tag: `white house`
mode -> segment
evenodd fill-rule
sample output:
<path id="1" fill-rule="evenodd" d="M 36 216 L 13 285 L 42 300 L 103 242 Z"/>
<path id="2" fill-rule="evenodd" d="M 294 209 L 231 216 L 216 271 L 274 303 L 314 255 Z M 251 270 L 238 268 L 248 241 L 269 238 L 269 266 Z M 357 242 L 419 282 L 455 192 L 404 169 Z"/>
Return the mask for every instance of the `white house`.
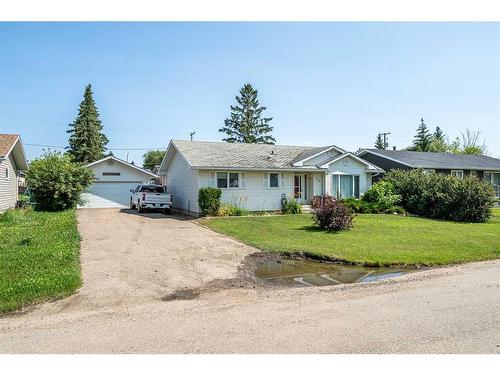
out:
<path id="1" fill-rule="evenodd" d="M 11 134 L 0 134 L 0 212 L 15 207 L 18 199 L 18 176 L 20 171 L 27 169 L 27 161 L 22 143 L 19 135 Z"/>
<path id="2" fill-rule="evenodd" d="M 129 207 L 130 199 L 130 190 L 140 184 L 150 183 L 154 181 L 158 176 L 151 172 L 120 159 L 113 156 L 109 156 L 87 165 L 94 173 L 94 183 L 81 195 L 85 203 L 78 208 L 122 208 Z"/>
<path id="3" fill-rule="evenodd" d="M 294 146 L 172 140 L 169 144 L 164 158 L 159 169 L 159 173 L 162 183 L 167 186 L 168 192 L 174 195 L 173 207 L 180 210 L 199 214 L 198 197 L 199 188 L 211 186 L 222 189 L 222 201 L 234 204 L 250 210 L 281 210 L 281 199 L 284 194 L 287 198 L 294 197 L 306 205 L 313 195 L 329 194 L 341 198 L 353 197 L 358 198 L 370 187 L 373 175 L 384 171 L 380 168 L 334 145 L 321 147 Z"/>

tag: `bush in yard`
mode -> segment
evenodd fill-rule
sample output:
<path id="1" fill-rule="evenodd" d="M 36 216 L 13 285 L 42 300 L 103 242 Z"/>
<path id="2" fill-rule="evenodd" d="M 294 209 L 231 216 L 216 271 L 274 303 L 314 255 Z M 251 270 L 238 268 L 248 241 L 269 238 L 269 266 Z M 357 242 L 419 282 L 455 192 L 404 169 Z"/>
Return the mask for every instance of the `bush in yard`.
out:
<path id="1" fill-rule="evenodd" d="M 474 176 L 469 176 L 463 179 L 443 174 L 427 174 L 420 170 L 414 170 L 408 171 L 396 170 L 388 173 L 383 179 L 392 183 L 397 194 L 401 195 L 401 205 L 410 213 L 431 218 L 450 220 L 464 222 L 485 222 L 490 218 L 492 205 L 494 200 L 494 192 L 491 184 Z"/>
<path id="2" fill-rule="evenodd" d="M 283 208 L 283 214 L 298 214 L 302 213 L 302 207 L 300 203 L 295 199 L 293 198 L 289 198 L 291 199 L 288 199 Z"/>
<path id="3" fill-rule="evenodd" d="M 246 209 L 233 204 L 223 204 L 219 207 L 218 211 L 217 216 L 245 216 L 249 214 L 249 211 Z"/>
<path id="4" fill-rule="evenodd" d="M 222 190 L 218 188 L 210 187 L 200 188 L 198 195 L 198 203 L 201 211 L 203 215 L 216 216 L 218 212 L 221 205 L 221 199 Z"/>
<path id="5" fill-rule="evenodd" d="M 454 195 L 454 199 L 448 203 L 448 214 L 450 219 L 454 221 L 465 222 L 483 222 L 488 221 L 492 214 L 491 208 L 495 198 L 494 190 L 491 184 L 475 177 L 467 177 L 455 186 Z"/>
<path id="6" fill-rule="evenodd" d="M 320 227 L 329 231 L 333 231 L 346 230 L 352 228 L 353 213 L 346 205 L 337 200 L 331 200 L 328 204 L 324 204 L 320 207 L 315 209 L 313 219 Z"/>
<path id="7" fill-rule="evenodd" d="M 404 208 L 396 205 L 393 205 L 388 207 L 377 203 L 373 203 L 367 202 L 361 199 L 360 200 L 352 198 L 344 199 L 339 201 L 346 205 L 351 211 L 355 213 L 370 214 L 395 214 L 393 213 L 404 215 L 407 213 Z"/>
<path id="8" fill-rule="evenodd" d="M 391 182 L 382 180 L 376 183 L 369 188 L 362 197 L 361 201 L 373 204 L 377 206 L 381 209 L 388 209 L 392 207 L 398 203 L 401 199 L 400 195 L 396 194 L 393 184 Z"/>
<path id="9" fill-rule="evenodd" d="M 335 199 L 333 196 L 329 195 L 316 195 L 311 198 L 311 207 L 314 209 L 322 207 L 323 205 L 327 205 L 332 203 Z"/>
<path id="10" fill-rule="evenodd" d="M 69 155 L 56 152 L 49 152 L 31 162 L 26 174 L 26 180 L 31 192 L 33 201 L 36 203 L 35 207 L 37 210 L 52 211 L 60 211 L 65 209 L 74 208 L 81 202 L 81 193 L 92 183 L 93 175 L 92 171 L 80 164 L 72 162 Z"/>

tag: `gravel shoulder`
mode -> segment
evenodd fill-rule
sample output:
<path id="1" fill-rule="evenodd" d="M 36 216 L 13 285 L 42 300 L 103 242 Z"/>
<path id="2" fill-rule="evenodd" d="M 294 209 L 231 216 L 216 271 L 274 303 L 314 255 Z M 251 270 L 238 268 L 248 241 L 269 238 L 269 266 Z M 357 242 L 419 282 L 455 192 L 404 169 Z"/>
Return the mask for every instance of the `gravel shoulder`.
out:
<path id="1" fill-rule="evenodd" d="M 201 227 L 181 217 L 152 214 L 138 215 L 129 211 L 107 210 L 80 210 L 78 214 L 79 228 L 83 238 L 81 260 L 84 284 L 77 294 L 66 299 L 36 306 L 16 314 L 0 317 L 0 352 L 7 353 L 500 353 L 500 260 L 468 264 L 413 273 L 400 278 L 365 284 L 280 289 L 244 282 L 246 275 L 241 265 L 254 257 L 255 249 Z M 163 301 L 163 296 L 185 289 L 201 291 L 195 299 Z"/>

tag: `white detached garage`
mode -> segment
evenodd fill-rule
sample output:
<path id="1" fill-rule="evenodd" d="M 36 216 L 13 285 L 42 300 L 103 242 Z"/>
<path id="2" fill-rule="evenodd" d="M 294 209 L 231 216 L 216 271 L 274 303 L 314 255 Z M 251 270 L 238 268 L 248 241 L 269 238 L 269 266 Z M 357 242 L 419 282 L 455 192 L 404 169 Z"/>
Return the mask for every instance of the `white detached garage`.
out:
<path id="1" fill-rule="evenodd" d="M 140 184 L 151 183 L 158 177 L 153 173 L 142 168 L 136 166 L 113 156 L 109 156 L 89 164 L 85 166 L 93 170 L 95 179 L 93 183 L 82 196 L 84 203 L 80 208 L 122 208 L 129 207 L 130 195 L 130 190 Z"/>

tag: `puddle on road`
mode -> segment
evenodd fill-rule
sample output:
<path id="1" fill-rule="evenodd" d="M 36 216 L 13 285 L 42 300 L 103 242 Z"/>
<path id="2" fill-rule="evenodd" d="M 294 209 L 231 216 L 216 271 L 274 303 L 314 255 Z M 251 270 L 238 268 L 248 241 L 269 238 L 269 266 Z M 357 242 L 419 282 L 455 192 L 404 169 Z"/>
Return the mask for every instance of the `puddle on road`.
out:
<path id="1" fill-rule="evenodd" d="M 276 259 L 266 261 L 258 267 L 255 272 L 255 277 L 284 285 L 322 286 L 335 285 L 349 283 L 363 283 L 397 277 L 409 272 L 410 270 L 395 268 L 384 267 L 378 268 L 372 267 L 350 266 L 331 263 L 327 263 L 310 260 L 294 259 Z"/>

